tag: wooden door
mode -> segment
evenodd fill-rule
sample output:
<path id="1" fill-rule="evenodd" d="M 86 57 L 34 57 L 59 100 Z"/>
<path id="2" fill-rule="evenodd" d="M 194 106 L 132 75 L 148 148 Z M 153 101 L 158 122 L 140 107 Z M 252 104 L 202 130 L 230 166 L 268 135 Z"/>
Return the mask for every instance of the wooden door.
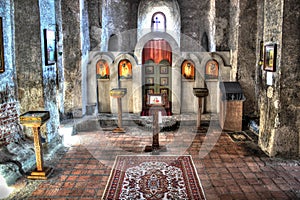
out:
<path id="1" fill-rule="evenodd" d="M 147 94 L 166 94 L 168 102 L 166 102 L 168 105 L 171 100 L 171 69 L 170 65 L 168 61 L 162 61 L 158 64 L 154 63 L 152 60 L 148 60 L 143 66 L 143 89 L 144 105 L 146 105 L 147 98 Z"/>

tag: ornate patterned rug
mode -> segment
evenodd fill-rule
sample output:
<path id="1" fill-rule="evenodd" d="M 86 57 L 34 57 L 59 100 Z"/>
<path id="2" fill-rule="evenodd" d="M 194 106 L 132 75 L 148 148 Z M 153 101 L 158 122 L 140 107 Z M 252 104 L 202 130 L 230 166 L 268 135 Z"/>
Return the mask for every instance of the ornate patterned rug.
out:
<path id="1" fill-rule="evenodd" d="M 103 195 L 102 199 L 108 200 L 125 199 L 151 200 L 178 199 L 206 199 L 194 165 L 191 156 L 158 156 L 117 156 Z"/>

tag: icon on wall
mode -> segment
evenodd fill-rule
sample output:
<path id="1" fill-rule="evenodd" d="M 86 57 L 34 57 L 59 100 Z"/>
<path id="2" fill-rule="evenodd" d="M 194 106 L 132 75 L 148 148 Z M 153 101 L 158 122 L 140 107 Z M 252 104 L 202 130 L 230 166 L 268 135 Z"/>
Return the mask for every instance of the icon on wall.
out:
<path id="1" fill-rule="evenodd" d="M 195 68 L 194 64 L 190 61 L 187 60 L 183 62 L 182 67 L 182 76 L 187 80 L 195 80 Z"/>
<path id="2" fill-rule="evenodd" d="M 168 66 L 160 66 L 160 74 L 168 74 Z"/>
<path id="3" fill-rule="evenodd" d="M 210 60 L 206 63 L 205 70 L 205 78 L 208 79 L 218 79 L 219 70 L 219 66 L 217 61 L 215 60 Z"/>
<path id="4" fill-rule="evenodd" d="M 123 61 L 122 59 L 119 63 L 119 75 L 120 79 L 131 79 L 132 77 L 132 65 L 129 60 L 125 59 Z"/>
<path id="5" fill-rule="evenodd" d="M 106 80 L 110 78 L 110 75 L 109 66 L 106 60 L 100 59 L 102 60 L 99 60 L 96 64 L 96 75 L 97 79 L 106 79 Z"/>
<path id="6" fill-rule="evenodd" d="M 154 94 L 154 89 L 146 89 L 146 94 Z"/>
<path id="7" fill-rule="evenodd" d="M 5 71 L 4 64 L 4 51 L 3 36 L 3 30 L 2 23 L 2 19 L 0 16 L 0 73 L 3 73 Z"/>
<path id="8" fill-rule="evenodd" d="M 146 85 L 149 86 L 153 86 L 154 84 L 154 77 L 146 77 L 145 82 Z"/>
<path id="9" fill-rule="evenodd" d="M 154 66 L 146 66 L 145 69 L 145 73 L 148 74 L 154 74 Z"/>
<path id="10" fill-rule="evenodd" d="M 147 97 L 148 95 L 147 100 L 147 105 L 150 106 L 163 106 L 164 104 L 164 100 L 162 95 L 160 94 L 148 94 Z"/>
<path id="11" fill-rule="evenodd" d="M 269 43 L 264 46 L 264 70 L 266 71 L 275 72 L 276 70 L 276 63 L 277 49 L 277 45 L 274 43 Z"/>
<path id="12" fill-rule="evenodd" d="M 160 85 L 163 86 L 167 86 L 169 84 L 168 81 L 168 77 L 161 77 L 160 80 Z"/>
<path id="13" fill-rule="evenodd" d="M 55 64 L 56 60 L 56 46 L 55 31 L 47 29 L 44 29 L 44 35 L 45 53 L 45 65 L 51 65 Z"/>

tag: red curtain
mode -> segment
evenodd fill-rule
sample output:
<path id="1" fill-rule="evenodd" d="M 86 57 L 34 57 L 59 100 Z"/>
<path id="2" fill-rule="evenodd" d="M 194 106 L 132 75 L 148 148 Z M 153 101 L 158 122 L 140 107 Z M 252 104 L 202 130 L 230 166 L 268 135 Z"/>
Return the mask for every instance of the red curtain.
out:
<path id="1" fill-rule="evenodd" d="M 168 42 L 162 39 L 158 39 L 160 40 L 152 40 L 148 41 L 144 47 L 143 52 L 143 64 L 148 60 L 152 60 L 157 64 L 158 64 L 163 60 L 167 60 L 171 65 L 172 61 L 172 53 L 171 48 Z"/>

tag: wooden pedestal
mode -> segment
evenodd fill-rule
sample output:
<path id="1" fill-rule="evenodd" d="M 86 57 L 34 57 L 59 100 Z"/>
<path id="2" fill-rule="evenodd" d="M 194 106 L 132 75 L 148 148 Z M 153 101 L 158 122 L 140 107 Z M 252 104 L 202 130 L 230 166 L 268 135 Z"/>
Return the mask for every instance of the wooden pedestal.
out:
<path id="1" fill-rule="evenodd" d="M 152 154 L 159 154 L 159 152 L 162 152 L 167 151 L 166 147 L 164 146 L 160 146 L 159 143 L 159 134 L 160 130 L 159 127 L 159 123 L 158 114 L 161 109 L 159 107 L 157 108 L 153 107 L 151 111 L 152 111 L 153 119 L 153 128 L 152 145 L 150 146 L 146 146 L 144 151 L 147 152 L 152 152 Z"/>
<path id="2" fill-rule="evenodd" d="M 122 107 L 121 98 L 117 98 L 118 110 L 118 127 L 113 130 L 114 133 L 124 133 L 126 132 L 124 128 L 122 126 Z"/>
<path id="3" fill-rule="evenodd" d="M 50 117 L 49 112 L 45 111 L 30 111 L 20 116 L 20 121 L 24 126 L 31 127 L 33 130 L 34 142 L 36 161 L 36 169 L 33 171 L 31 173 L 27 178 L 32 179 L 38 179 L 45 180 L 49 177 L 53 170 L 52 168 L 43 166 L 43 152 L 41 139 L 40 132 L 40 128 Z"/>
<path id="4" fill-rule="evenodd" d="M 53 170 L 53 169 L 48 167 L 44 167 L 43 161 L 43 157 L 42 144 L 40 134 L 40 126 L 32 126 L 33 130 L 34 138 L 34 143 L 36 159 L 36 167 L 35 171 L 31 172 L 31 174 L 26 178 L 33 179 L 40 179 L 45 180 L 49 177 Z"/>
<path id="5" fill-rule="evenodd" d="M 207 131 L 207 129 L 202 127 L 201 126 L 201 121 L 202 105 L 202 97 L 198 97 L 198 105 L 197 118 L 196 127 L 193 131 L 193 132 L 200 133 L 206 133 Z"/>

